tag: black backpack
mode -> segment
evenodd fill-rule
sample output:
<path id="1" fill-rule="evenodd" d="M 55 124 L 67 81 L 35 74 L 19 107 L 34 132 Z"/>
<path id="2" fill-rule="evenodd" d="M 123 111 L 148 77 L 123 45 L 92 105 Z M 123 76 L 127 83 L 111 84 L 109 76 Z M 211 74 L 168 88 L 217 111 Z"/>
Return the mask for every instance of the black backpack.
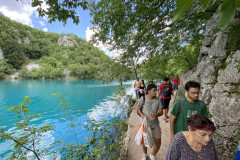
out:
<path id="1" fill-rule="evenodd" d="M 163 97 L 167 97 L 171 96 L 171 92 L 172 92 L 170 88 L 170 84 L 163 84 L 163 88 L 162 91 Z"/>
<path id="2" fill-rule="evenodd" d="M 143 95 L 143 106 L 141 110 L 143 109 L 145 102 L 145 97 Z M 137 110 L 137 114 L 141 117 L 141 116 L 138 112 L 138 108 Z"/>

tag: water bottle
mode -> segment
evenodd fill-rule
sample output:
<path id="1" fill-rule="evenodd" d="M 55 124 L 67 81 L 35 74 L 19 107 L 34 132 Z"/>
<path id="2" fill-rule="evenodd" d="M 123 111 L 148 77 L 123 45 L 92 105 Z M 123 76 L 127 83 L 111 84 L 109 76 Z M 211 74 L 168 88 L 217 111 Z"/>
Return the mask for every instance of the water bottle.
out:
<path id="1" fill-rule="evenodd" d="M 240 160 L 240 145 L 239 143 L 235 157 L 235 160 Z"/>

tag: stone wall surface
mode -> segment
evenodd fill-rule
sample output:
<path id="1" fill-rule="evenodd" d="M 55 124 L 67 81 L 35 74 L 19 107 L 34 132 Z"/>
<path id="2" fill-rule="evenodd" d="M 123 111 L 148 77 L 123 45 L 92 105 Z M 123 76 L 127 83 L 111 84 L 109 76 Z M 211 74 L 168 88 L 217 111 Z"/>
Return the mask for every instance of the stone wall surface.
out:
<path id="1" fill-rule="evenodd" d="M 76 44 L 76 42 L 75 37 L 71 36 L 62 36 L 58 38 L 58 43 L 59 45 L 68 46 L 74 46 L 72 45 Z"/>
<path id="2" fill-rule="evenodd" d="M 239 128 L 240 122 L 240 71 L 237 67 L 240 62 L 240 50 L 231 53 L 227 53 L 225 48 L 229 39 L 227 32 L 220 31 L 214 34 L 212 31 L 217 22 L 216 20 L 217 16 L 215 16 L 207 23 L 205 37 L 202 42 L 202 47 L 200 51 L 199 62 L 197 66 L 192 70 L 186 72 L 182 74 L 180 88 L 183 88 L 185 83 L 190 80 L 194 80 L 201 83 L 201 92 L 200 99 L 206 102 L 208 106 L 210 114 L 212 115 L 212 120 L 215 124 L 217 128 L 214 138 L 220 160 L 224 160 L 231 159 L 233 155 L 233 152 L 236 152 L 236 148 L 231 148 L 237 144 L 233 140 L 237 139 L 239 144 L 239 133 L 236 132 L 240 130 Z"/>

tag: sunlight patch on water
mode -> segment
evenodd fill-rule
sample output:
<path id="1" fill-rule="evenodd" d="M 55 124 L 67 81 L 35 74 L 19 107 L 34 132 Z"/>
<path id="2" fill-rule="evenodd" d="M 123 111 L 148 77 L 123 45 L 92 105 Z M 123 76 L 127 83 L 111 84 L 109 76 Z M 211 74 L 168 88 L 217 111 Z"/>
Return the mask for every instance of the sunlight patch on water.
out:
<path id="1" fill-rule="evenodd" d="M 110 99 L 115 97 L 111 96 L 109 96 L 97 105 L 95 105 L 95 107 L 89 110 L 88 114 L 86 115 L 91 119 L 95 119 L 93 120 L 99 121 L 105 119 L 116 117 L 120 115 L 121 115 L 124 110 L 125 107 L 127 107 L 127 102 L 125 98 L 126 97 L 121 97 L 120 104 L 119 104 L 115 101 L 114 101 Z M 130 87 L 126 89 L 126 94 L 134 96 L 134 89 L 133 91 L 132 87 Z"/>
<path id="2" fill-rule="evenodd" d="M 3 154 L 9 151 L 9 148 L 11 148 L 11 145 L 15 144 L 11 141 L 6 141 L 2 143 L 1 142 L 1 146 L 5 146 L 4 147 L 0 147 L 0 154 Z"/>

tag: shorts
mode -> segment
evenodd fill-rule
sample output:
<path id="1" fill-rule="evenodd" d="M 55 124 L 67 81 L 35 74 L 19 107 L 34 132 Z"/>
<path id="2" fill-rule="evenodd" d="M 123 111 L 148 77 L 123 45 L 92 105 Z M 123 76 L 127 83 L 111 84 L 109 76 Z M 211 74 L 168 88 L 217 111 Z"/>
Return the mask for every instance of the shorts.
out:
<path id="1" fill-rule="evenodd" d="M 161 129 L 159 125 L 154 128 L 150 128 L 152 129 L 152 134 L 154 138 L 161 138 L 161 133 L 162 135 L 161 130 Z"/>
<path id="2" fill-rule="evenodd" d="M 169 106 L 170 100 L 172 99 L 165 99 L 161 98 L 162 107 L 163 109 L 167 109 Z"/>
<path id="3" fill-rule="evenodd" d="M 178 86 L 177 85 L 173 85 L 173 90 L 178 90 Z"/>
<path id="4" fill-rule="evenodd" d="M 139 95 L 139 89 L 135 89 L 136 96 L 137 95 Z"/>

